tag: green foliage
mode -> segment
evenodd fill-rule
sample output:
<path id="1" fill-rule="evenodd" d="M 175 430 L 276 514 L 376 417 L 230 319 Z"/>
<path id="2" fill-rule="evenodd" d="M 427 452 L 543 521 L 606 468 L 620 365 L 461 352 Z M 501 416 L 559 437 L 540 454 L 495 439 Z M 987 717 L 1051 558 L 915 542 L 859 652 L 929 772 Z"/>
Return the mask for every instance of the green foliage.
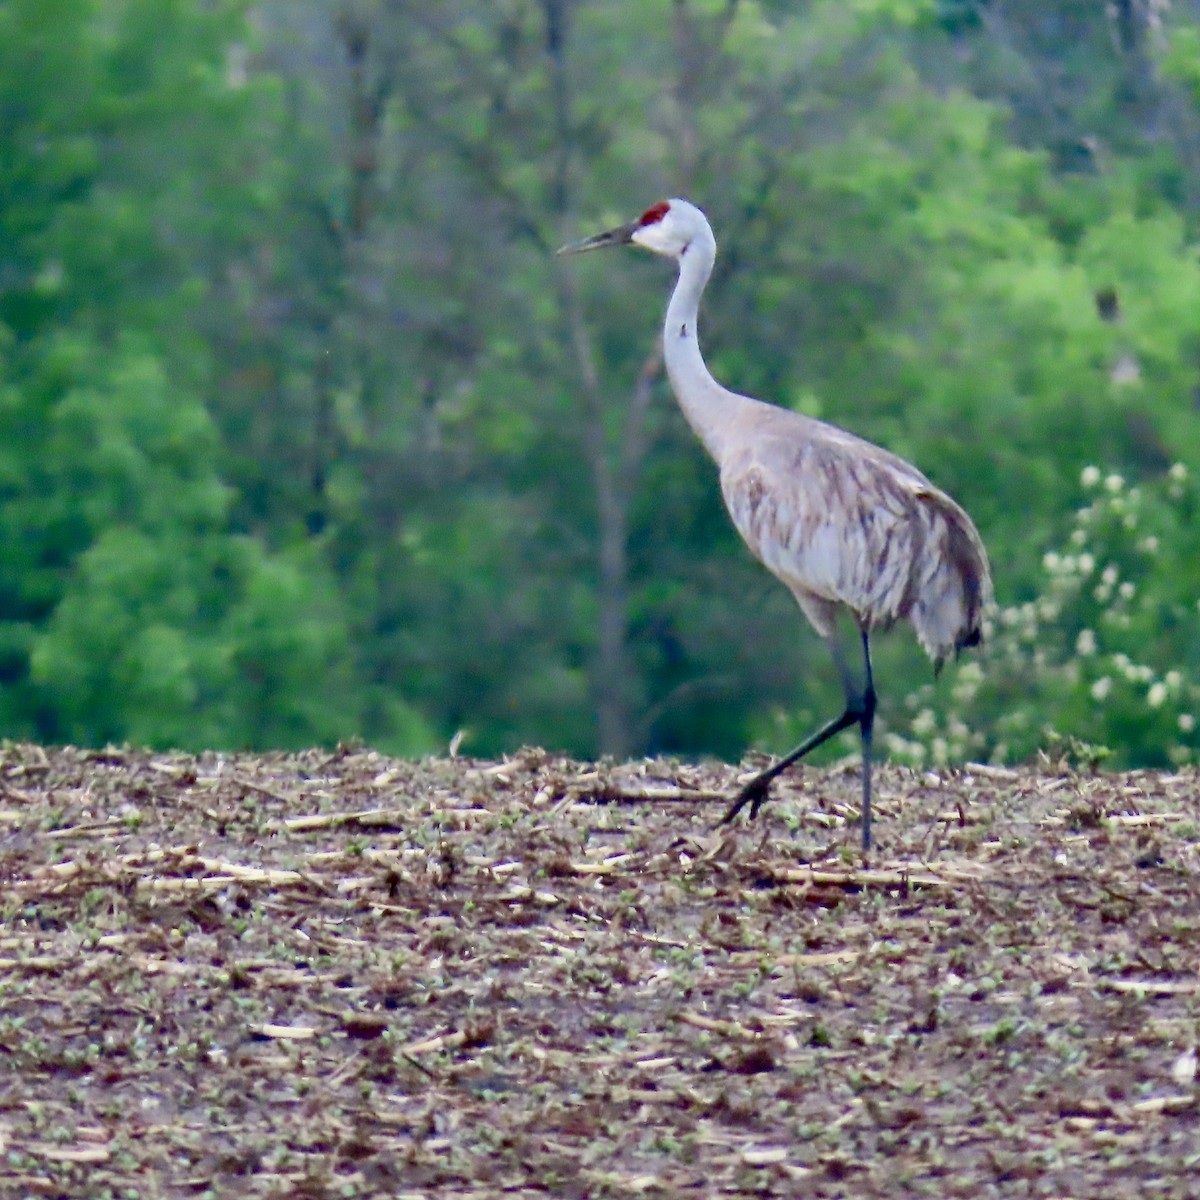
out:
<path id="1" fill-rule="evenodd" d="M 6 549 L 0 576 L 0 716 L 6 733 L 95 744 L 113 739 L 185 747 L 305 744 L 363 733 L 369 720 L 366 690 L 357 679 L 344 600 L 316 545 L 290 544 L 275 550 L 231 522 L 234 494 L 222 477 L 223 443 L 199 391 L 213 369 L 210 351 L 182 319 L 206 287 L 192 266 L 238 227 L 230 212 L 240 192 L 218 186 L 251 113 L 225 81 L 224 59 L 235 25 L 229 7 L 133 1 L 110 5 L 57 3 L 52 33 L 44 5 L 9 4 L 0 15 L 0 42 L 25 86 L 7 105 L 0 210 L 8 257 L 0 304 L 0 536 Z M 397 702 L 372 730 L 383 744 L 409 752 L 429 745 L 428 729 L 412 710 Z M 218 218 L 207 211 L 217 196 L 225 202 Z"/>
<path id="2" fill-rule="evenodd" d="M 1041 588 L 1030 600 L 1000 608 L 984 658 L 958 666 L 948 690 L 927 687 L 907 697 L 910 720 L 908 735 L 889 735 L 890 753 L 915 762 L 1021 761 L 1040 748 L 1054 755 L 1126 766 L 1178 766 L 1200 758 L 1200 659 L 1195 638 L 1200 577 L 1200 493 L 1193 474 L 1179 462 L 1160 479 L 1132 488 L 1120 474 L 1088 466 L 1081 474 L 1088 501 L 1077 509 L 1066 544 L 1043 555 Z"/>
<path id="3" fill-rule="evenodd" d="M 992 554 L 1000 605 L 993 648 L 925 688 L 927 666 L 905 636 L 878 640 L 876 670 L 897 755 L 1021 757 L 1044 745 L 1111 747 L 1122 764 L 1190 759 L 1198 569 L 1188 514 L 1197 458 L 1200 128 L 1195 102 L 1200 21 L 1182 6 L 1046 6 L 1027 0 L 763 0 L 399 5 L 281 0 L 11 0 L 0 17 L 0 610 L 0 733 L 188 745 L 293 745 L 353 736 L 412 753 L 461 732 L 466 751 L 493 754 L 529 741 L 578 752 L 658 750 L 735 756 L 755 739 L 773 747 L 838 704 L 832 670 L 786 593 L 747 557 L 722 511 L 713 470 L 674 407 L 653 355 L 670 273 L 632 253 L 563 264 L 551 251 L 569 236 L 623 220 L 662 195 L 689 194 L 708 210 L 722 245 L 702 330 L 713 372 L 729 386 L 830 419 L 910 457 L 974 515 Z M 1080 515 L 1078 481 L 1091 463 L 1127 481 L 1118 492 L 1095 484 Z M 1110 565 L 1120 577 L 1105 600 L 1095 595 Z"/>

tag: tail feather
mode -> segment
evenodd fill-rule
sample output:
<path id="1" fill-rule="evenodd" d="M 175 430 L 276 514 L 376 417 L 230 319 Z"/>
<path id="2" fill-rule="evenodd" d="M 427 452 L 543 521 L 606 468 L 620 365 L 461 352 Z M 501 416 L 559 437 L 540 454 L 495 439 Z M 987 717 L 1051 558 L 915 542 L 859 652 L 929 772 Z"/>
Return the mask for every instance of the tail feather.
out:
<path id="1" fill-rule="evenodd" d="M 944 494 L 939 493 L 936 498 L 940 528 L 927 545 L 923 577 L 915 595 L 910 618 L 921 644 L 933 661 L 937 673 L 951 652 L 957 657 L 963 649 L 979 645 L 982 640 L 983 615 L 992 598 L 992 585 L 986 552 L 976 529 L 964 511 Z"/>

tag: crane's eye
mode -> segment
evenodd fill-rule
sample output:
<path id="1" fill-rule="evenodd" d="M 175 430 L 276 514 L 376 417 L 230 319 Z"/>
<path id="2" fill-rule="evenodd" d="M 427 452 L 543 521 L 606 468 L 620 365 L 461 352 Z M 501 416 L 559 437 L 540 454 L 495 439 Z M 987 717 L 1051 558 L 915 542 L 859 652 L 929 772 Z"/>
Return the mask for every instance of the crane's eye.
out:
<path id="1" fill-rule="evenodd" d="M 670 203 L 663 201 L 652 206 L 646 210 L 638 220 L 638 226 L 643 227 L 658 223 L 670 210 Z"/>

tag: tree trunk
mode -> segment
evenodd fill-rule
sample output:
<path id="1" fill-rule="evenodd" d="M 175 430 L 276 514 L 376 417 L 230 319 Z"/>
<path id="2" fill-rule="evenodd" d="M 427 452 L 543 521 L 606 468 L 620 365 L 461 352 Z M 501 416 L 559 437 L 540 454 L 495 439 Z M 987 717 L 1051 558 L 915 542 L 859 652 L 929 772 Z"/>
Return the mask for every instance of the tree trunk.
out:
<path id="1" fill-rule="evenodd" d="M 623 441 L 614 451 L 606 434 L 606 406 L 597 371 L 594 352 L 573 275 L 568 267 L 558 271 L 560 296 L 570 341 L 577 360 L 586 411 L 584 446 L 595 489 L 598 533 L 597 560 L 598 573 L 596 651 L 592 672 L 598 752 L 623 759 L 635 750 L 632 713 L 634 669 L 628 647 L 629 597 L 628 565 L 629 499 L 642 455 L 645 411 L 655 370 L 642 370 L 634 403 L 628 410 Z M 570 208 L 570 167 L 573 143 L 566 58 L 569 12 L 567 0 L 544 0 L 547 56 L 549 60 L 556 114 L 556 154 L 551 200 L 564 237 Z M 658 363 L 657 349 L 648 361 Z"/>

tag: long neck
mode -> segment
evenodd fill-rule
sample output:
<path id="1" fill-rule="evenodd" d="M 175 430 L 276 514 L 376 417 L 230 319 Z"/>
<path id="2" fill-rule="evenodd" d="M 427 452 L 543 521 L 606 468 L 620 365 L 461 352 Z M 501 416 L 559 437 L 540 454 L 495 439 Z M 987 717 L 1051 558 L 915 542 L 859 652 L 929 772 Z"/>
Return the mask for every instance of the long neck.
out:
<path id="1" fill-rule="evenodd" d="M 679 259 L 679 277 L 667 308 L 663 337 L 665 363 L 675 396 L 689 424 L 713 457 L 719 460 L 726 440 L 725 433 L 743 398 L 730 393 L 715 381 L 704 362 L 699 345 L 697 320 L 700 299 L 713 268 L 716 246 L 710 231 L 694 239 Z"/>

